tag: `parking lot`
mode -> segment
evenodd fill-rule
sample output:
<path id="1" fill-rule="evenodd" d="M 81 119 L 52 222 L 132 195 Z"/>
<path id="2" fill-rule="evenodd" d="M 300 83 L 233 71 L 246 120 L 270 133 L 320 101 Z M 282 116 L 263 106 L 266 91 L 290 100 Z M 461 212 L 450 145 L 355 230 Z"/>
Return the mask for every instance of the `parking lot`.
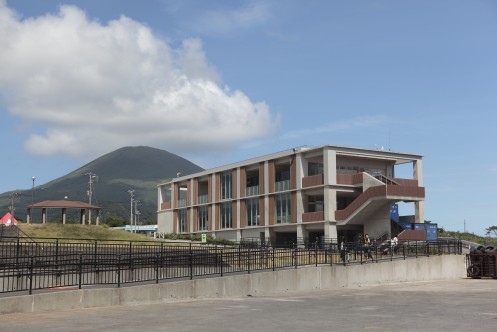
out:
<path id="1" fill-rule="evenodd" d="M 186 301 L 129 306 L 70 310 L 56 312 L 13 314 L 0 316 L 0 324 L 2 332 L 85 331 L 287 331 L 497 331 L 497 309 L 495 295 L 497 291 L 497 281 L 490 279 L 460 279 L 451 281 L 440 281 L 400 283 L 386 285 L 343 288 L 335 290 L 294 293 L 278 296 L 233 298 L 228 299 Z"/>

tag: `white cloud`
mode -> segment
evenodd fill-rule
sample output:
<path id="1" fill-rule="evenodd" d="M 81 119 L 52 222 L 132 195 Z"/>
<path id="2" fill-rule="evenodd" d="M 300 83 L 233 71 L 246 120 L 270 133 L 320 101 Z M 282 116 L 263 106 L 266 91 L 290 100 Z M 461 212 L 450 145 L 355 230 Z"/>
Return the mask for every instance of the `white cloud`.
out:
<path id="1" fill-rule="evenodd" d="M 273 132 L 278 124 L 278 117 L 271 114 L 265 102 L 254 103 L 242 92 L 221 86 L 219 75 L 207 62 L 200 39 L 186 39 L 179 49 L 174 49 L 164 41 L 157 38 L 149 28 L 127 17 L 105 23 L 89 20 L 83 11 L 73 6 L 62 6 L 57 14 L 27 19 L 21 19 L 0 0 L 0 93 L 9 112 L 27 122 L 49 128 L 42 134 L 32 134 L 25 143 L 25 148 L 33 154 L 44 155 L 71 155 L 81 157 L 95 157 L 119 147 L 129 145 L 151 145 L 178 153 L 223 149 L 241 142 L 266 136 Z"/>
<path id="2" fill-rule="evenodd" d="M 385 123 L 389 120 L 387 116 L 381 115 L 377 115 L 375 116 L 369 116 L 357 117 L 349 119 L 345 121 L 330 123 L 324 126 L 312 128 L 306 128 L 286 133 L 281 136 L 281 139 L 297 139 L 302 137 L 319 135 L 323 134 L 357 130 L 361 128 L 373 128 Z"/>
<path id="3" fill-rule="evenodd" d="M 188 28 L 196 33 L 205 34 L 229 34 L 240 30 L 244 30 L 263 25 L 272 17 L 270 5 L 268 1 L 250 1 L 244 6 L 233 9 L 224 9 L 209 10 L 196 17 L 192 21 L 187 22 Z"/>

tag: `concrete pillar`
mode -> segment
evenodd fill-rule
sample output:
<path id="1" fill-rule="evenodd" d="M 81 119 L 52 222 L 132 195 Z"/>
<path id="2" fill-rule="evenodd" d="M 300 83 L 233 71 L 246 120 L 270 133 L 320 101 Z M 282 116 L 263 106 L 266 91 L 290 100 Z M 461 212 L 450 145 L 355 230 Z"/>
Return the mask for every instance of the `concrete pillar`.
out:
<path id="1" fill-rule="evenodd" d="M 323 165 L 324 175 L 323 173 L 324 181 L 324 185 L 336 185 L 336 151 L 325 148 L 323 151 Z"/>
<path id="2" fill-rule="evenodd" d="M 47 220 L 46 213 L 47 213 L 46 208 L 42 208 L 42 224 L 46 224 Z"/>
<path id="3" fill-rule="evenodd" d="M 324 224 L 324 235 L 325 239 L 332 239 L 333 242 L 336 242 L 338 238 L 337 231 L 336 222 L 325 221 Z"/>
<path id="4" fill-rule="evenodd" d="M 30 224 L 31 216 L 31 210 L 29 207 L 27 210 L 27 224 Z"/>
<path id="5" fill-rule="evenodd" d="M 62 223 L 65 224 L 66 224 L 66 208 L 62 208 Z"/>
<path id="6" fill-rule="evenodd" d="M 98 227 L 99 223 L 100 213 L 100 209 L 97 209 L 96 212 L 96 224 Z"/>

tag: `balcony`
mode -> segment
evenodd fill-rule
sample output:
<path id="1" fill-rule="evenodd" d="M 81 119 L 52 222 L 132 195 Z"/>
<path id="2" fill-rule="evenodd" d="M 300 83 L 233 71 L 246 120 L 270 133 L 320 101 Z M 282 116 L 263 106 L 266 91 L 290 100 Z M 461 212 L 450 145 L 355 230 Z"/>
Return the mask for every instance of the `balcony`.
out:
<path id="1" fill-rule="evenodd" d="M 363 174 L 361 173 L 352 174 L 346 173 L 337 173 L 337 184 L 344 185 L 353 185 L 362 184 L 363 180 Z"/>
<path id="2" fill-rule="evenodd" d="M 258 195 L 259 193 L 259 186 L 250 186 L 252 187 L 247 187 L 246 190 L 246 196 L 251 196 Z"/>
<path id="3" fill-rule="evenodd" d="M 302 186 L 303 188 L 316 186 L 323 185 L 324 183 L 324 181 L 323 174 L 318 174 L 316 175 L 303 177 L 302 180 Z"/>
<path id="4" fill-rule="evenodd" d="M 302 222 L 306 222 L 323 221 L 324 219 L 324 211 L 319 211 L 317 212 L 311 212 L 303 213 L 302 216 Z"/>
<path id="5" fill-rule="evenodd" d="M 198 198 L 198 204 L 207 204 L 208 202 L 208 195 L 199 195 Z"/>
<path id="6" fill-rule="evenodd" d="M 164 202 L 162 203 L 161 204 L 161 210 L 164 210 L 171 209 L 171 203 L 169 202 Z"/>
<path id="7" fill-rule="evenodd" d="M 290 180 L 283 180 L 285 181 L 280 181 L 275 183 L 275 190 L 276 192 L 288 190 L 290 189 Z"/>

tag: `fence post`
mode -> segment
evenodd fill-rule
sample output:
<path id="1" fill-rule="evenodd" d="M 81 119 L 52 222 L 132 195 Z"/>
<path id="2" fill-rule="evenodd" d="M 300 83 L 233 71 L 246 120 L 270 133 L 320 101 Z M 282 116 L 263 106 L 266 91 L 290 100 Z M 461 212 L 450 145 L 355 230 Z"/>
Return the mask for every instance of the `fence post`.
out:
<path id="1" fill-rule="evenodd" d="M 78 283 L 78 289 L 81 289 L 82 287 L 82 269 L 83 261 L 82 254 L 80 254 L 79 257 L 78 277 L 79 278 Z"/>
<path id="2" fill-rule="evenodd" d="M 117 286 L 119 289 L 121 282 L 121 272 L 120 268 L 121 264 L 121 254 L 118 255 L 117 268 L 117 272 L 116 270 L 117 276 Z"/>
<path id="3" fill-rule="evenodd" d="M 221 278 L 223 275 L 223 258 L 224 250 L 221 251 L 222 254 L 220 256 L 220 266 Z M 217 265 L 217 260 L 219 256 L 218 257 L 217 250 L 217 244 L 216 246 L 216 263 Z"/>
<path id="4" fill-rule="evenodd" d="M 298 263 L 298 256 L 297 258 L 298 252 L 298 248 L 297 244 L 294 244 L 294 259 L 295 269 L 297 269 Z"/>
<path id="5" fill-rule="evenodd" d="M 20 240 L 19 235 L 17 239 L 16 250 L 16 266 L 17 268 L 19 263 L 20 247 Z"/>
<path id="6" fill-rule="evenodd" d="M 273 245 L 272 250 L 272 270 L 275 271 L 275 248 Z"/>
<path id="7" fill-rule="evenodd" d="M 315 247 L 315 265 L 317 268 L 318 264 L 318 242 L 316 238 Z"/>
<path id="8" fill-rule="evenodd" d="M 251 258 L 251 249 L 249 246 L 247 253 L 248 251 L 247 258 L 247 268 L 248 274 L 250 274 L 251 264 L 250 266 Z"/>
<path id="9" fill-rule="evenodd" d="M 159 281 L 159 265 L 160 253 L 155 255 L 155 279 L 157 285 Z"/>
<path id="10" fill-rule="evenodd" d="M 34 273 L 33 274 L 34 264 L 34 257 L 32 256 L 30 257 L 29 270 L 29 295 L 33 294 L 32 293 L 32 289 Z"/>
<path id="11" fill-rule="evenodd" d="M 193 278 L 193 254 L 192 245 L 190 242 L 189 249 L 189 264 L 190 276 L 190 280 L 194 279 Z"/>

